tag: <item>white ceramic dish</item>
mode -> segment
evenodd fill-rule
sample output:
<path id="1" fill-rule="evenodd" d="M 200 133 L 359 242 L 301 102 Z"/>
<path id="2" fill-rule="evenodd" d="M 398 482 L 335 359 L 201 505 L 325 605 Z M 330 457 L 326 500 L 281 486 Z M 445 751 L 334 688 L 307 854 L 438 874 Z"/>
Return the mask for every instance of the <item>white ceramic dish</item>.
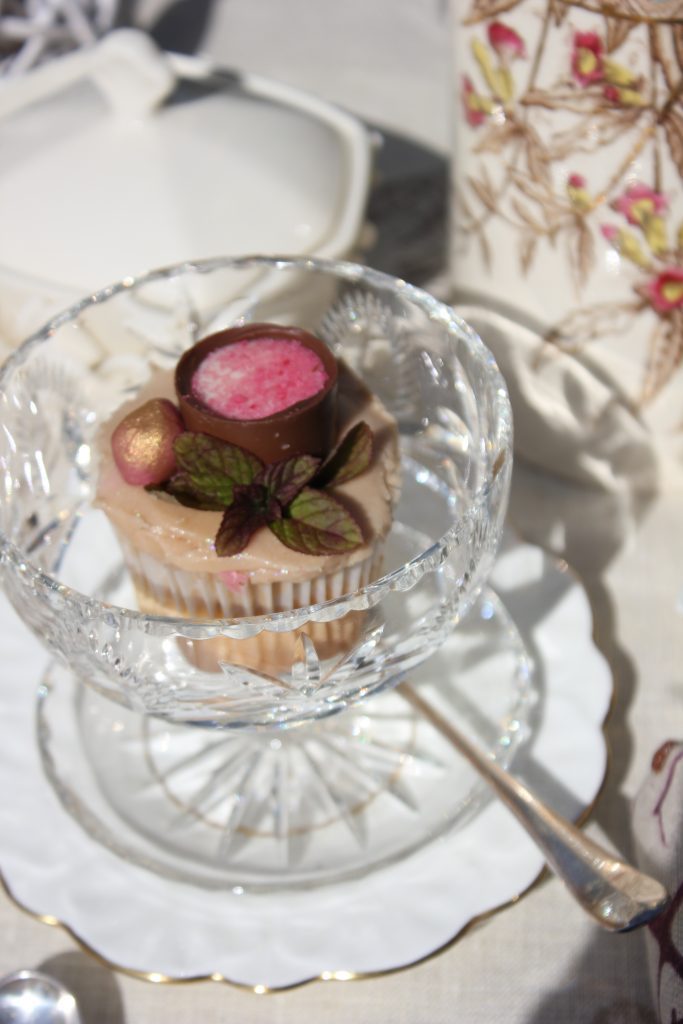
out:
<path id="1" fill-rule="evenodd" d="M 90 837 L 65 810 L 46 781 L 35 738 L 35 687 L 46 658 L 4 605 L 0 627 L 5 657 L 0 668 L 0 866 L 8 892 L 25 910 L 71 929 L 81 943 L 114 966 L 157 980 L 183 980 L 200 977 L 228 980 L 260 991 L 290 986 L 317 978 L 341 978 L 391 970 L 413 963 L 451 942 L 469 922 L 513 900 L 530 886 L 542 868 L 541 855 L 508 812 L 496 802 L 487 801 L 472 820 L 398 863 L 360 879 L 307 892 L 248 895 L 238 891 L 216 892 L 163 877 L 114 854 Z M 606 756 L 602 727 L 612 693 L 608 665 L 592 643 L 590 607 L 584 592 L 571 573 L 534 547 L 508 541 L 492 578 L 536 660 L 539 695 L 529 741 L 519 753 L 514 765 L 551 804 L 575 818 L 594 802 L 605 772 Z"/>
<path id="2" fill-rule="evenodd" d="M 357 119 L 309 95 L 255 75 L 233 76 L 200 59 L 160 53 L 145 36 L 128 29 L 111 34 L 88 53 L 76 52 L 17 79 L 0 91 L 0 219 L 4 225 L 0 254 L 0 340 L 14 345 L 54 313 L 90 290 L 153 267 L 191 259 L 258 251 L 343 258 L 352 250 L 362 227 L 371 169 L 369 134 Z"/>

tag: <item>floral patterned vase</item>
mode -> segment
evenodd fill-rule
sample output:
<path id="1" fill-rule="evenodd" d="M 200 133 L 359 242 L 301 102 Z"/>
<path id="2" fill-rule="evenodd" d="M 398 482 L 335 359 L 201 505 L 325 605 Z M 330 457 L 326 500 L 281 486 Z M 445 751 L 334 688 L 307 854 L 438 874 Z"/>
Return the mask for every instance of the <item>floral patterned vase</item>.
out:
<path id="1" fill-rule="evenodd" d="M 495 309 L 538 332 L 538 370 L 557 353 L 570 353 L 611 388 L 614 396 L 676 460 L 683 460 L 683 4 L 678 0 L 620 0 L 619 4 L 588 0 L 453 0 L 457 94 L 453 178 L 452 270 L 457 299 Z"/>

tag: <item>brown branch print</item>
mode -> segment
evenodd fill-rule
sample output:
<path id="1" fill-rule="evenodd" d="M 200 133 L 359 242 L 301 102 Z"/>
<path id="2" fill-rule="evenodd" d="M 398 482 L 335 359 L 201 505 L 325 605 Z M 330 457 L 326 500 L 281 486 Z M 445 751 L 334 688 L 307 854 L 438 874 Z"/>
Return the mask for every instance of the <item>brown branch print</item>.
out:
<path id="1" fill-rule="evenodd" d="M 626 331 L 634 316 L 646 307 L 642 301 L 631 302 L 614 302 L 599 304 L 578 310 L 562 320 L 545 334 L 545 340 L 559 346 L 564 350 L 580 350 L 585 344 L 613 334 Z"/>
<path id="2" fill-rule="evenodd" d="M 666 172 L 674 168 L 683 179 L 683 0 L 546 0 L 541 10 L 529 0 L 472 0 L 464 24 L 473 26 L 470 42 L 470 65 L 462 80 L 463 118 L 473 133 L 470 149 L 478 158 L 461 190 L 469 196 L 460 224 L 459 250 L 478 244 L 486 271 L 494 274 L 497 254 L 484 229 L 503 223 L 514 232 L 519 272 L 526 276 L 552 246 L 565 255 L 566 279 L 575 285 L 578 309 L 548 332 L 547 340 L 564 349 L 576 350 L 599 338 L 627 334 L 640 314 L 660 324 L 643 369 L 643 401 L 652 400 L 683 361 L 683 228 L 667 221 L 672 189 Z M 606 246 L 611 248 L 624 293 L 618 301 L 581 308 L 580 299 Z M 514 11 L 523 5 L 542 21 L 534 30 L 534 47 L 519 34 Z M 546 47 L 558 41 L 559 65 L 545 59 Z M 597 15 L 594 25 L 572 16 L 577 9 Z M 581 155 L 599 155 L 584 172 Z M 633 179 L 636 164 L 643 179 Z"/>
<path id="3" fill-rule="evenodd" d="M 677 62 L 678 67 L 683 73 L 683 26 L 677 25 L 672 27 L 671 31 L 673 47 Z"/>
<path id="4" fill-rule="evenodd" d="M 503 13 L 508 12 L 518 6 L 524 0 L 473 0 L 468 14 L 462 24 L 468 26 L 493 18 Z"/>
<path id="5" fill-rule="evenodd" d="M 670 379 L 673 374 L 683 363 L 683 310 L 677 309 L 667 319 L 656 324 L 651 337 L 642 390 L 641 404 L 645 405 L 653 400 Z"/>
<path id="6" fill-rule="evenodd" d="M 560 0 L 568 6 L 579 8 L 595 14 L 631 21 L 639 24 L 664 23 L 683 23 L 683 11 L 679 0 L 614 0 L 610 3 L 603 0 Z"/>
<path id="7" fill-rule="evenodd" d="M 670 153 L 673 160 L 678 169 L 679 174 L 683 177 L 683 113 L 679 110 L 672 110 L 664 121 L 664 131 Z"/>
<path id="8" fill-rule="evenodd" d="M 612 53 L 620 47 L 626 40 L 631 31 L 636 24 L 621 18 L 607 17 L 605 20 L 605 45 L 607 53 Z"/>

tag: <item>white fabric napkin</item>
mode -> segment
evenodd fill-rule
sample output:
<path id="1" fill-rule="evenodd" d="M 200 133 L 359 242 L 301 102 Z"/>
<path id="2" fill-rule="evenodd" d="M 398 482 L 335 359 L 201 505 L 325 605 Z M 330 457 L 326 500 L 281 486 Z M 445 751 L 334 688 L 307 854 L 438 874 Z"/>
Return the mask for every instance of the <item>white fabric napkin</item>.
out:
<path id="1" fill-rule="evenodd" d="M 677 437 L 665 438 L 655 433 L 618 389 L 609 374 L 576 355 L 562 350 L 544 341 L 540 334 L 500 313 L 480 306 L 455 303 L 455 310 L 475 328 L 494 355 L 508 385 L 514 413 L 516 454 L 532 464 L 558 476 L 616 493 L 634 494 L 651 492 L 683 483 L 683 461 L 679 461 L 676 444 L 683 446 L 683 432 Z"/>

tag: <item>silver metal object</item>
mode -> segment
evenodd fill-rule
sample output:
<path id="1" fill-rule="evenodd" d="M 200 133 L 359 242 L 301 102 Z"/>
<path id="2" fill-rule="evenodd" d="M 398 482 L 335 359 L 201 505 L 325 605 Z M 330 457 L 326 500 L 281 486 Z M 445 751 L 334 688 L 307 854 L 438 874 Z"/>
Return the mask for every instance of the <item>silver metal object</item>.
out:
<path id="1" fill-rule="evenodd" d="M 549 808 L 529 790 L 462 734 L 408 684 L 404 683 L 399 688 L 405 699 L 457 748 L 489 785 L 500 799 L 515 815 L 543 853 L 549 866 L 593 919 L 605 929 L 616 932 L 628 931 L 648 923 L 664 909 L 670 899 L 667 891 L 659 882 L 624 863 L 589 838 L 578 828 Z"/>
<path id="2" fill-rule="evenodd" d="M 82 1024 L 74 996 L 52 977 L 33 970 L 19 970 L 0 979 L 0 1024 Z"/>

